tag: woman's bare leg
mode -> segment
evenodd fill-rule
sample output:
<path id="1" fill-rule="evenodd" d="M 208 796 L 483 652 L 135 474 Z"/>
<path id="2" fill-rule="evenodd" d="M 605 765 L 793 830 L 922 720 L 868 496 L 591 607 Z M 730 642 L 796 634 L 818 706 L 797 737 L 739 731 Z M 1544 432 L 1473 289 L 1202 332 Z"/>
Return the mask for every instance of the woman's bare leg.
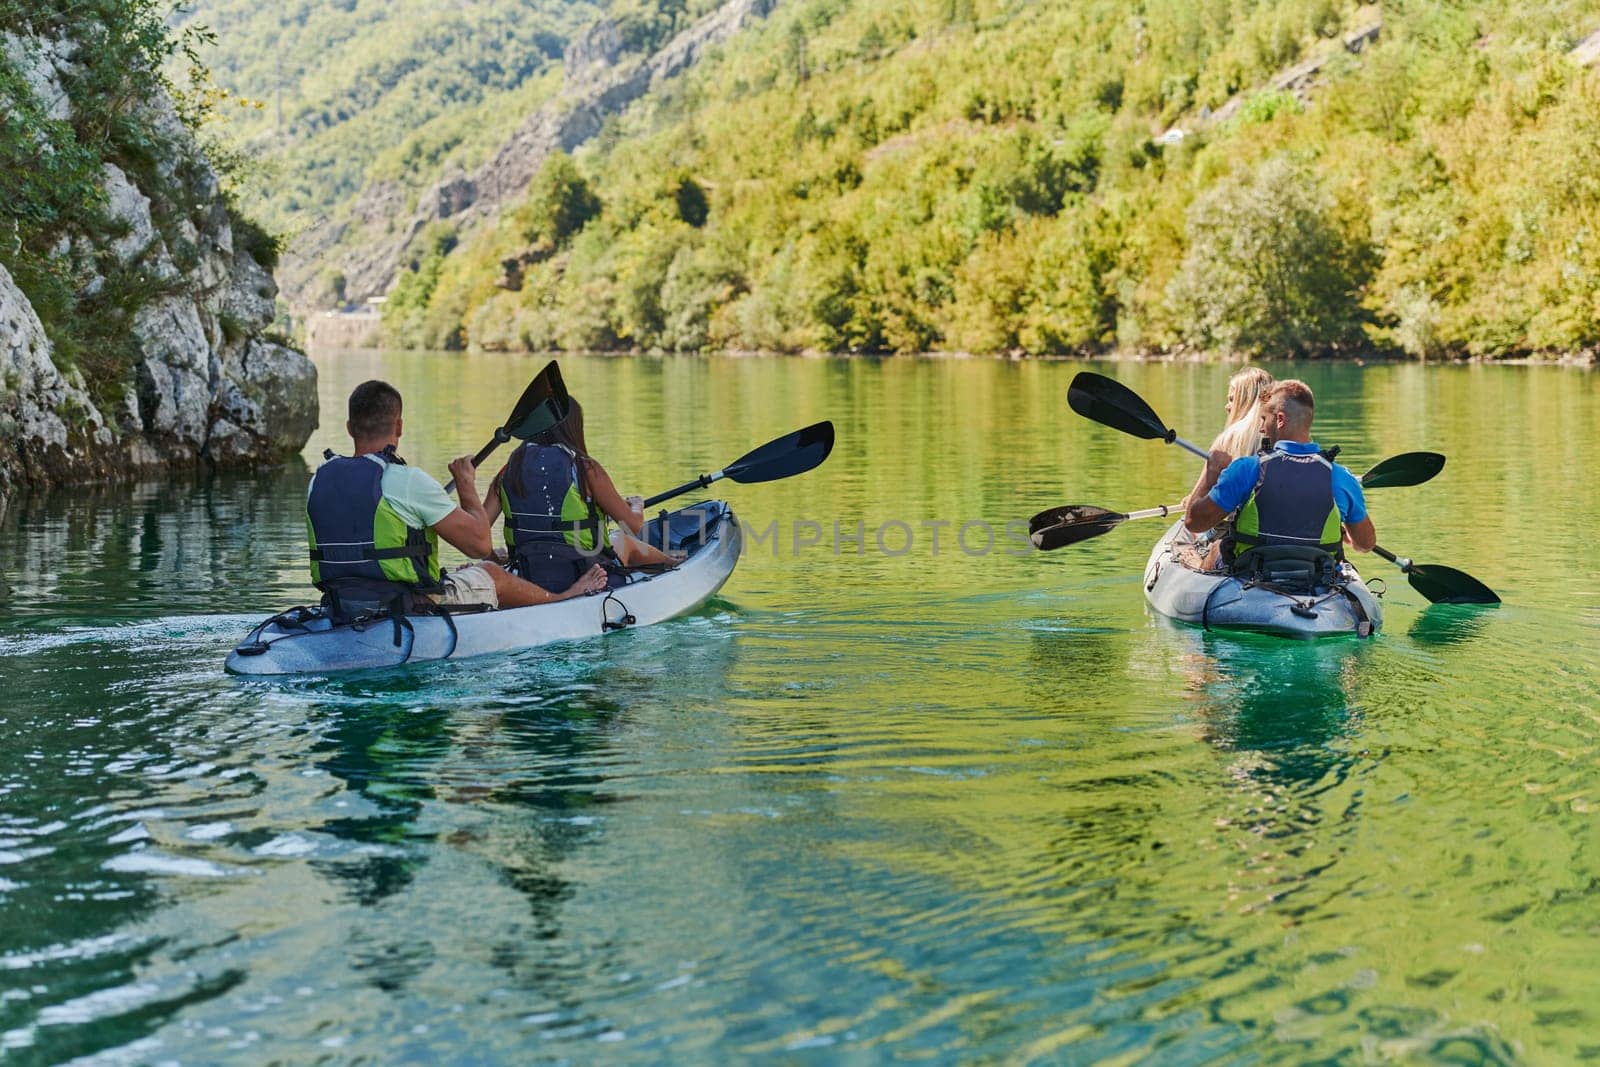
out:
<path id="1" fill-rule="evenodd" d="M 493 579 L 500 608 L 509 608 L 549 603 L 596 591 L 604 587 L 606 583 L 606 575 L 602 567 L 595 565 L 570 588 L 560 593 L 552 593 L 537 585 L 521 578 L 492 563 L 479 564 Z"/>
<path id="2" fill-rule="evenodd" d="M 684 558 L 683 553 L 673 554 L 659 549 L 624 533 L 613 539 L 612 546 L 622 564 L 629 567 L 655 565 L 674 565 Z"/>

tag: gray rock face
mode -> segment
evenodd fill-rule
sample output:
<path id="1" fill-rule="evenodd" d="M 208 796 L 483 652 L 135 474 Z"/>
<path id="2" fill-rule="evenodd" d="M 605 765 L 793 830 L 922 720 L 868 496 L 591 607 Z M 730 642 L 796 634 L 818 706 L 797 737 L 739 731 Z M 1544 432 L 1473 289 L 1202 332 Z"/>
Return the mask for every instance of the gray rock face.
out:
<path id="1" fill-rule="evenodd" d="M 135 479 L 141 470 L 207 461 L 238 466 L 283 460 L 303 447 L 317 423 L 316 370 L 304 355 L 260 336 L 275 319 L 277 287 L 270 273 L 236 244 L 217 176 L 165 97 L 139 102 L 143 119 L 160 140 L 153 187 L 146 188 L 112 163 L 102 168 L 107 215 L 117 224 L 112 234 L 64 233 L 54 251 L 79 274 L 84 294 L 99 292 L 105 281 L 93 272 L 97 244 L 125 268 L 141 271 L 150 279 L 152 294 L 132 315 L 131 340 L 137 353 L 115 410 L 98 411 L 80 377 L 59 367 L 41 322 L 10 274 L 0 267 L 0 500 L 18 484 L 41 486 L 85 478 Z M 37 98 L 36 103 L 54 118 L 70 119 L 73 111 L 60 74 L 70 68 L 73 44 L 0 34 L 0 47 Z M 153 197 L 168 205 L 165 215 L 152 212 Z"/>
<path id="2" fill-rule="evenodd" d="M 181 297 L 165 297 L 138 310 L 133 327 L 143 357 L 135 369 L 142 430 L 149 436 L 204 441 L 211 396 L 210 379 L 211 348 L 194 301 Z"/>
<path id="3" fill-rule="evenodd" d="M 598 68 L 605 68 L 614 65 L 623 52 L 623 43 L 616 24 L 609 19 L 601 19 L 567 45 L 563 57 L 564 76 L 570 81 L 575 82 L 593 76 Z"/>
<path id="4" fill-rule="evenodd" d="M 71 60 L 76 51 L 75 43 L 63 40 L 30 38 L 6 32 L 0 34 L 0 47 L 10 64 L 21 72 L 30 90 L 49 118 L 63 121 L 71 118 L 72 112 L 69 98 L 61 77 L 72 69 Z"/>
<path id="5" fill-rule="evenodd" d="M 0 265 L 0 498 L 17 481 L 48 481 L 56 472 L 70 469 L 109 444 L 113 438 L 79 381 L 62 374 L 51 358 L 50 344 L 36 313 L 5 268 Z"/>
<path id="6" fill-rule="evenodd" d="M 440 218 L 447 218 L 460 213 L 470 208 L 477 198 L 477 188 L 470 178 L 458 177 L 442 183 L 436 187 L 438 199 L 436 210 Z"/>
<path id="7" fill-rule="evenodd" d="M 107 215 L 127 228 L 127 232 L 109 243 L 111 250 L 122 264 L 129 265 L 149 253 L 156 253 L 156 260 L 148 264 L 160 278 L 176 277 L 177 271 L 163 245 L 158 247 L 158 235 L 151 215 L 149 198 L 133 185 L 124 172 L 114 164 L 106 163 L 103 168 Z"/>
<path id="8" fill-rule="evenodd" d="M 398 209 L 400 196 L 371 189 L 360 198 L 352 217 L 380 234 L 359 249 L 333 256 L 345 224 L 328 221 L 312 228 L 296 242 L 284 273 L 285 292 L 292 306 L 307 311 L 318 275 L 331 268 L 345 275 L 347 298 L 358 303 L 384 294 L 392 284 L 409 242 L 432 220 L 454 217 L 464 228 L 492 217 L 504 206 L 522 196 L 530 181 L 553 151 L 571 151 L 597 134 L 608 116 L 616 114 L 651 89 L 693 65 L 709 47 L 727 40 L 752 21 L 768 16 L 779 0 L 729 0 L 647 57 L 622 59 L 621 42 L 614 25 L 603 19 L 570 45 L 565 56 L 567 87 L 560 96 L 528 116 L 496 154 L 473 175 L 443 182 L 421 198 L 416 215 L 404 224 L 394 214 L 382 219 L 376 208 Z"/>
<path id="9" fill-rule="evenodd" d="M 241 252 L 233 257 L 233 267 L 228 286 L 221 299 L 220 311 L 234 320 L 236 324 L 251 332 L 263 330 L 273 322 L 276 312 L 277 285 L 272 276 L 247 253 Z"/>
<path id="10" fill-rule="evenodd" d="M 207 445 L 207 455 L 214 461 L 225 466 L 249 461 L 252 457 L 275 447 L 278 442 L 299 440 L 302 444 L 317 427 L 318 396 L 315 367 L 300 353 L 271 342 L 255 339 L 231 354 L 222 366 L 223 385 L 219 391 Z"/>

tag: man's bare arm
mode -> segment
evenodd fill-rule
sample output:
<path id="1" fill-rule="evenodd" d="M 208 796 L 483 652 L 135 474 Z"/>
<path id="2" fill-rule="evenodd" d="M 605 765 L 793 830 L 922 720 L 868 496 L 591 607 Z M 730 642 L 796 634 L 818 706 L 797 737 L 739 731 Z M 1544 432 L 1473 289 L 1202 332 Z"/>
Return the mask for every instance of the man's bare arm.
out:
<path id="1" fill-rule="evenodd" d="M 458 507 L 432 527 L 438 536 L 472 559 L 481 559 L 491 555 L 493 547 L 489 524 L 480 514 L 473 515 Z"/>
<path id="2" fill-rule="evenodd" d="M 1345 525 L 1345 530 L 1348 541 L 1357 550 L 1363 552 L 1370 552 L 1377 542 L 1374 524 L 1370 516 L 1357 523 Z"/>
<path id="3" fill-rule="evenodd" d="M 470 457 L 460 457 L 451 463 L 449 469 L 455 480 L 460 502 L 460 506 L 435 524 L 433 529 L 441 538 L 461 551 L 470 558 L 479 559 L 489 556 L 493 549 L 491 526 L 478 493 L 474 478 L 475 470 Z"/>
<path id="4" fill-rule="evenodd" d="M 1191 503 L 1185 517 L 1185 526 L 1190 532 L 1198 534 L 1214 527 L 1226 518 L 1227 513 L 1208 496 L 1204 496 Z"/>

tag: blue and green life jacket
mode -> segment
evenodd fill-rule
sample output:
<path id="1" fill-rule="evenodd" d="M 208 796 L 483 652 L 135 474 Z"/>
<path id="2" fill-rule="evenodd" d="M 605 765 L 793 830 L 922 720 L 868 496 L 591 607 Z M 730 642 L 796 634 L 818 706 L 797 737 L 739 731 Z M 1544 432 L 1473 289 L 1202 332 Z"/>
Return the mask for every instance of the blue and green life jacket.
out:
<path id="1" fill-rule="evenodd" d="M 389 448 L 382 453 L 352 457 L 337 456 L 328 451 L 326 461 L 315 471 L 307 498 L 307 521 L 311 580 L 320 591 L 348 594 L 347 599 L 383 603 L 407 592 L 438 589 L 440 574 L 437 535 L 430 529 L 408 526 L 382 494 L 382 477 L 389 464 L 404 464 Z"/>
<path id="2" fill-rule="evenodd" d="M 1258 482 L 1239 511 L 1225 546 L 1225 557 L 1230 564 L 1243 552 L 1259 546 L 1294 546 L 1319 549 L 1342 559 L 1342 520 L 1332 490 L 1332 462 L 1324 453 L 1300 454 L 1273 450 L 1260 455 Z"/>
<path id="3" fill-rule="evenodd" d="M 529 442 L 519 446 L 512 454 L 499 485 L 506 543 L 513 562 L 531 550 L 547 551 L 556 546 L 566 546 L 577 553 L 593 555 L 602 547 L 599 510 L 584 497 L 578 457 L 572 450 L 560 445 L 540 445 Z"/>

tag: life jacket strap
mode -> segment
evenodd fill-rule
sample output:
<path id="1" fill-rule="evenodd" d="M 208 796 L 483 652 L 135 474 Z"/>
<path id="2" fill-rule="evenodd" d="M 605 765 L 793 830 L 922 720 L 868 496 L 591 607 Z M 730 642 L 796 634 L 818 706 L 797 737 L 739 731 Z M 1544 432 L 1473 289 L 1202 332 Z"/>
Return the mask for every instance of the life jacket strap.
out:
<path id="1" fill-rule="evenodd" d="M 341 558 L 332 558 L 319 547 L 308 551 L 309 558 L 320 563 L 329 563 L 335 565 L 369 561 L 378 561 L 392 559 L 414 559 L 427 560 L 431 553 L 426 543 L 418 545 L 407 545 L 382 549 L 366 547 L 353 554 L 341 553 Z"/>

